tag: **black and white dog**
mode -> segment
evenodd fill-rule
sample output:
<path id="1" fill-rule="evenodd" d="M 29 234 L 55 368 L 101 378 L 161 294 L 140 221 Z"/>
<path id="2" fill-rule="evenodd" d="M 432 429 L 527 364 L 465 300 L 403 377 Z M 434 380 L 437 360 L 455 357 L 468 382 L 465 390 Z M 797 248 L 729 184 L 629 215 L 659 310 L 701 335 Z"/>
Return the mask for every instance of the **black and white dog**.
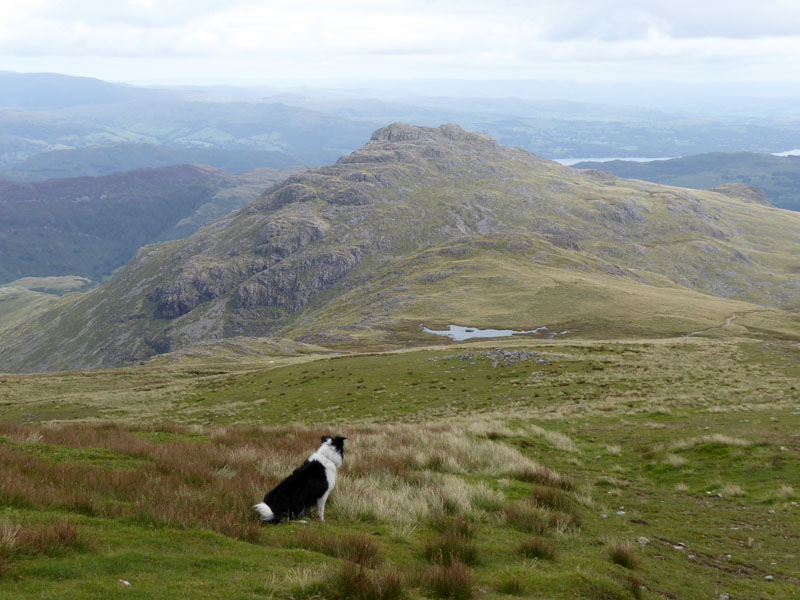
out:
<path id="1" fill-rule="evenodd" d="M 326 501 L 335 484 L 337 470 L 343 463 L 345 437 L 335 437 L 323 436 L 321 446 L 299 467 L 265 496 L 264 501 L 252 507 L 259 513 L 262 523 L 278 523 L 285 519 L 299 519 L 308 514 L 316 503 L 318 519 L 324 522 L 324 510 Z"/>

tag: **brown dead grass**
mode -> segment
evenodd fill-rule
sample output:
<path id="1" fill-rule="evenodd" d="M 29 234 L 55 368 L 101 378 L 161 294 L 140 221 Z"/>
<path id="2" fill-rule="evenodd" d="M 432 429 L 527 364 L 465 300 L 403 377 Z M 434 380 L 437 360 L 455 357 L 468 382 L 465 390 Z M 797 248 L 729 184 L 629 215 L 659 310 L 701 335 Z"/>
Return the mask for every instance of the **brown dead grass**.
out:
<path id="1" fill-rule="evenodd" d="M 25 557 L 43 556 L 52 557 L 60 557 L 75 552 L 88 552 L 96 550 L 98 544 L 96 540 L 82 528 L 68 520 L 60 520 L 45 524 L 20 525 L 4 519 L 0 524 L 0 573 L 4 572 L 9 569 L 14 560 Z"/>
<path id="2" fill-rule="evenodd" d="M 395 600 L 405 597 L 403 579 L 397 571 L 393 570 L 382 572 L 373 571 L 358 563 L 348 562 L 338 571 L 328 583 L 325 597 L 337 600 Z"/>
<path id="3" fill-rule="evenodd" d="M 196 427 L 139 425 L 117 423 L 74 423 L 37 426 L 0 423 L 0 503 L 14 507 L 64 510 L 90 516 L 129 518 L 157 526 L 202 528 L 247 541 L 255 542 L 264 537 L 250 507 L 317 448 L 321 434 L 340 433 L 349 437 L 345 459 L 330 505 L 330 517 L 349 520 L 413 523 L 440 515 L 471 517 L 496 514 L 506 503 L 502 493 L 466 474 L 540 482 L 563 489 L 572 487 L 568 479 L 522 455 L 516 448 L 449 425 L 364 425 L 336 433 L 314 428 L 275 427 L 221 428 L 206 431 Z"/>
<path id="4" fill-rule="evenodd" d="M 435 565 L 429 570 L 427 580 L 431 595 L 435 598 L 439 598 L 455 600 L 467 600 L 473 597 L 475 592 L 475 580 L 471 571 L 461 562 L 454 560 L 446 564 L 442 563 Z"/>

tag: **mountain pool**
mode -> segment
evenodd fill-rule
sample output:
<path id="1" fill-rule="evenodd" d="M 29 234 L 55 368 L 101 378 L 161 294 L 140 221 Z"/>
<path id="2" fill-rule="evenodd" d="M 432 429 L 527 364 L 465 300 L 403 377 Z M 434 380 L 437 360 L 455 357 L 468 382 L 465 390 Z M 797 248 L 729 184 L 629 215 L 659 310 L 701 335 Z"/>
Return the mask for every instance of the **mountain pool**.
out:
<path id="1" fill-rule="evenodd" d="M 433 330 L 422 325 L 422 329 L 426 333 L 449 337 L 455 341 L 462 341 L 473 338 L 483 338 L 506 337 L 522 334 L 542 334 L 549 338 L 553 338 L 558 335 L 564 335 L 570 331 L 566 330 L 557 333 L 544 326 L 531 330 L 491 329 L 482 329 L 475 327 L 460 326 L 451 324 L 447 330 Z"/>

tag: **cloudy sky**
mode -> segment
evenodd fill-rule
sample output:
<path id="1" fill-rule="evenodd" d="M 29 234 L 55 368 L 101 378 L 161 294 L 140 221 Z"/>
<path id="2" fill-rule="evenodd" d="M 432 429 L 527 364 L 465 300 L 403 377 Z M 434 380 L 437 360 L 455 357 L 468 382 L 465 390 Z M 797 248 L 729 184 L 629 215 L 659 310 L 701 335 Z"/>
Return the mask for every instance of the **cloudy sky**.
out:
<path id="1" fill-rule="evenodd" d="M 320 84 L 329 82 L 386 79 L 550 79 L 588 81 L 669 80 L 689 82 L 724 81 L 779 81 L 800 79 L 800 5 L 797 0 L 493 0 L 326 0 L 322 1 L 212 0 L 0 0 L 0 70 L 57 72 L 139 83 Z"/>

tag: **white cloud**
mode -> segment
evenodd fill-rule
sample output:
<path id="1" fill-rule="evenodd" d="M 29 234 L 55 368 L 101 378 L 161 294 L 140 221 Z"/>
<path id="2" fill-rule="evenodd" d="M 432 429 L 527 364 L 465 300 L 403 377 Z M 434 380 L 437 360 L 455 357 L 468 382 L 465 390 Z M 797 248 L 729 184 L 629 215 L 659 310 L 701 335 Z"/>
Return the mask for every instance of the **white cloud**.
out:
<path id="1" fill-rule="evenodd" d="M 162 59 L 161 69 L 182 63 L 183 74 L 201 71 L 199 64 L 216 65 L 222 74 L 254 64 L 268 64 L 271 73 L 318 78 L 332 71 L 351 77 L 530 77 L 532 72 L 568 70 L 579 78 L 582 64 L 587 77 L 595 77 L 592 65 L 603 63 L 619 77 L 647 76 L 647 69 L 677 74 L 688 67 L 698 73 L 728 64 L 753 77 L 763 65 L 781 65 L 788 71 L 798 66 L 800 58 L 800 13 L 794 0 L 727 0 L 537 0 L 464 1 L 444 0 L 364 0 L 275 2 L 248 0 L 30 0 L 0 0 L 0 69 L 49 61 L 56 65 L 81 59 L 88 65 L 125 57 L 132 78 L 141 79 L 146 68 L 153 69 L 153 60 Z M 195 60 L 198 66 L 186 69 Z"/>

